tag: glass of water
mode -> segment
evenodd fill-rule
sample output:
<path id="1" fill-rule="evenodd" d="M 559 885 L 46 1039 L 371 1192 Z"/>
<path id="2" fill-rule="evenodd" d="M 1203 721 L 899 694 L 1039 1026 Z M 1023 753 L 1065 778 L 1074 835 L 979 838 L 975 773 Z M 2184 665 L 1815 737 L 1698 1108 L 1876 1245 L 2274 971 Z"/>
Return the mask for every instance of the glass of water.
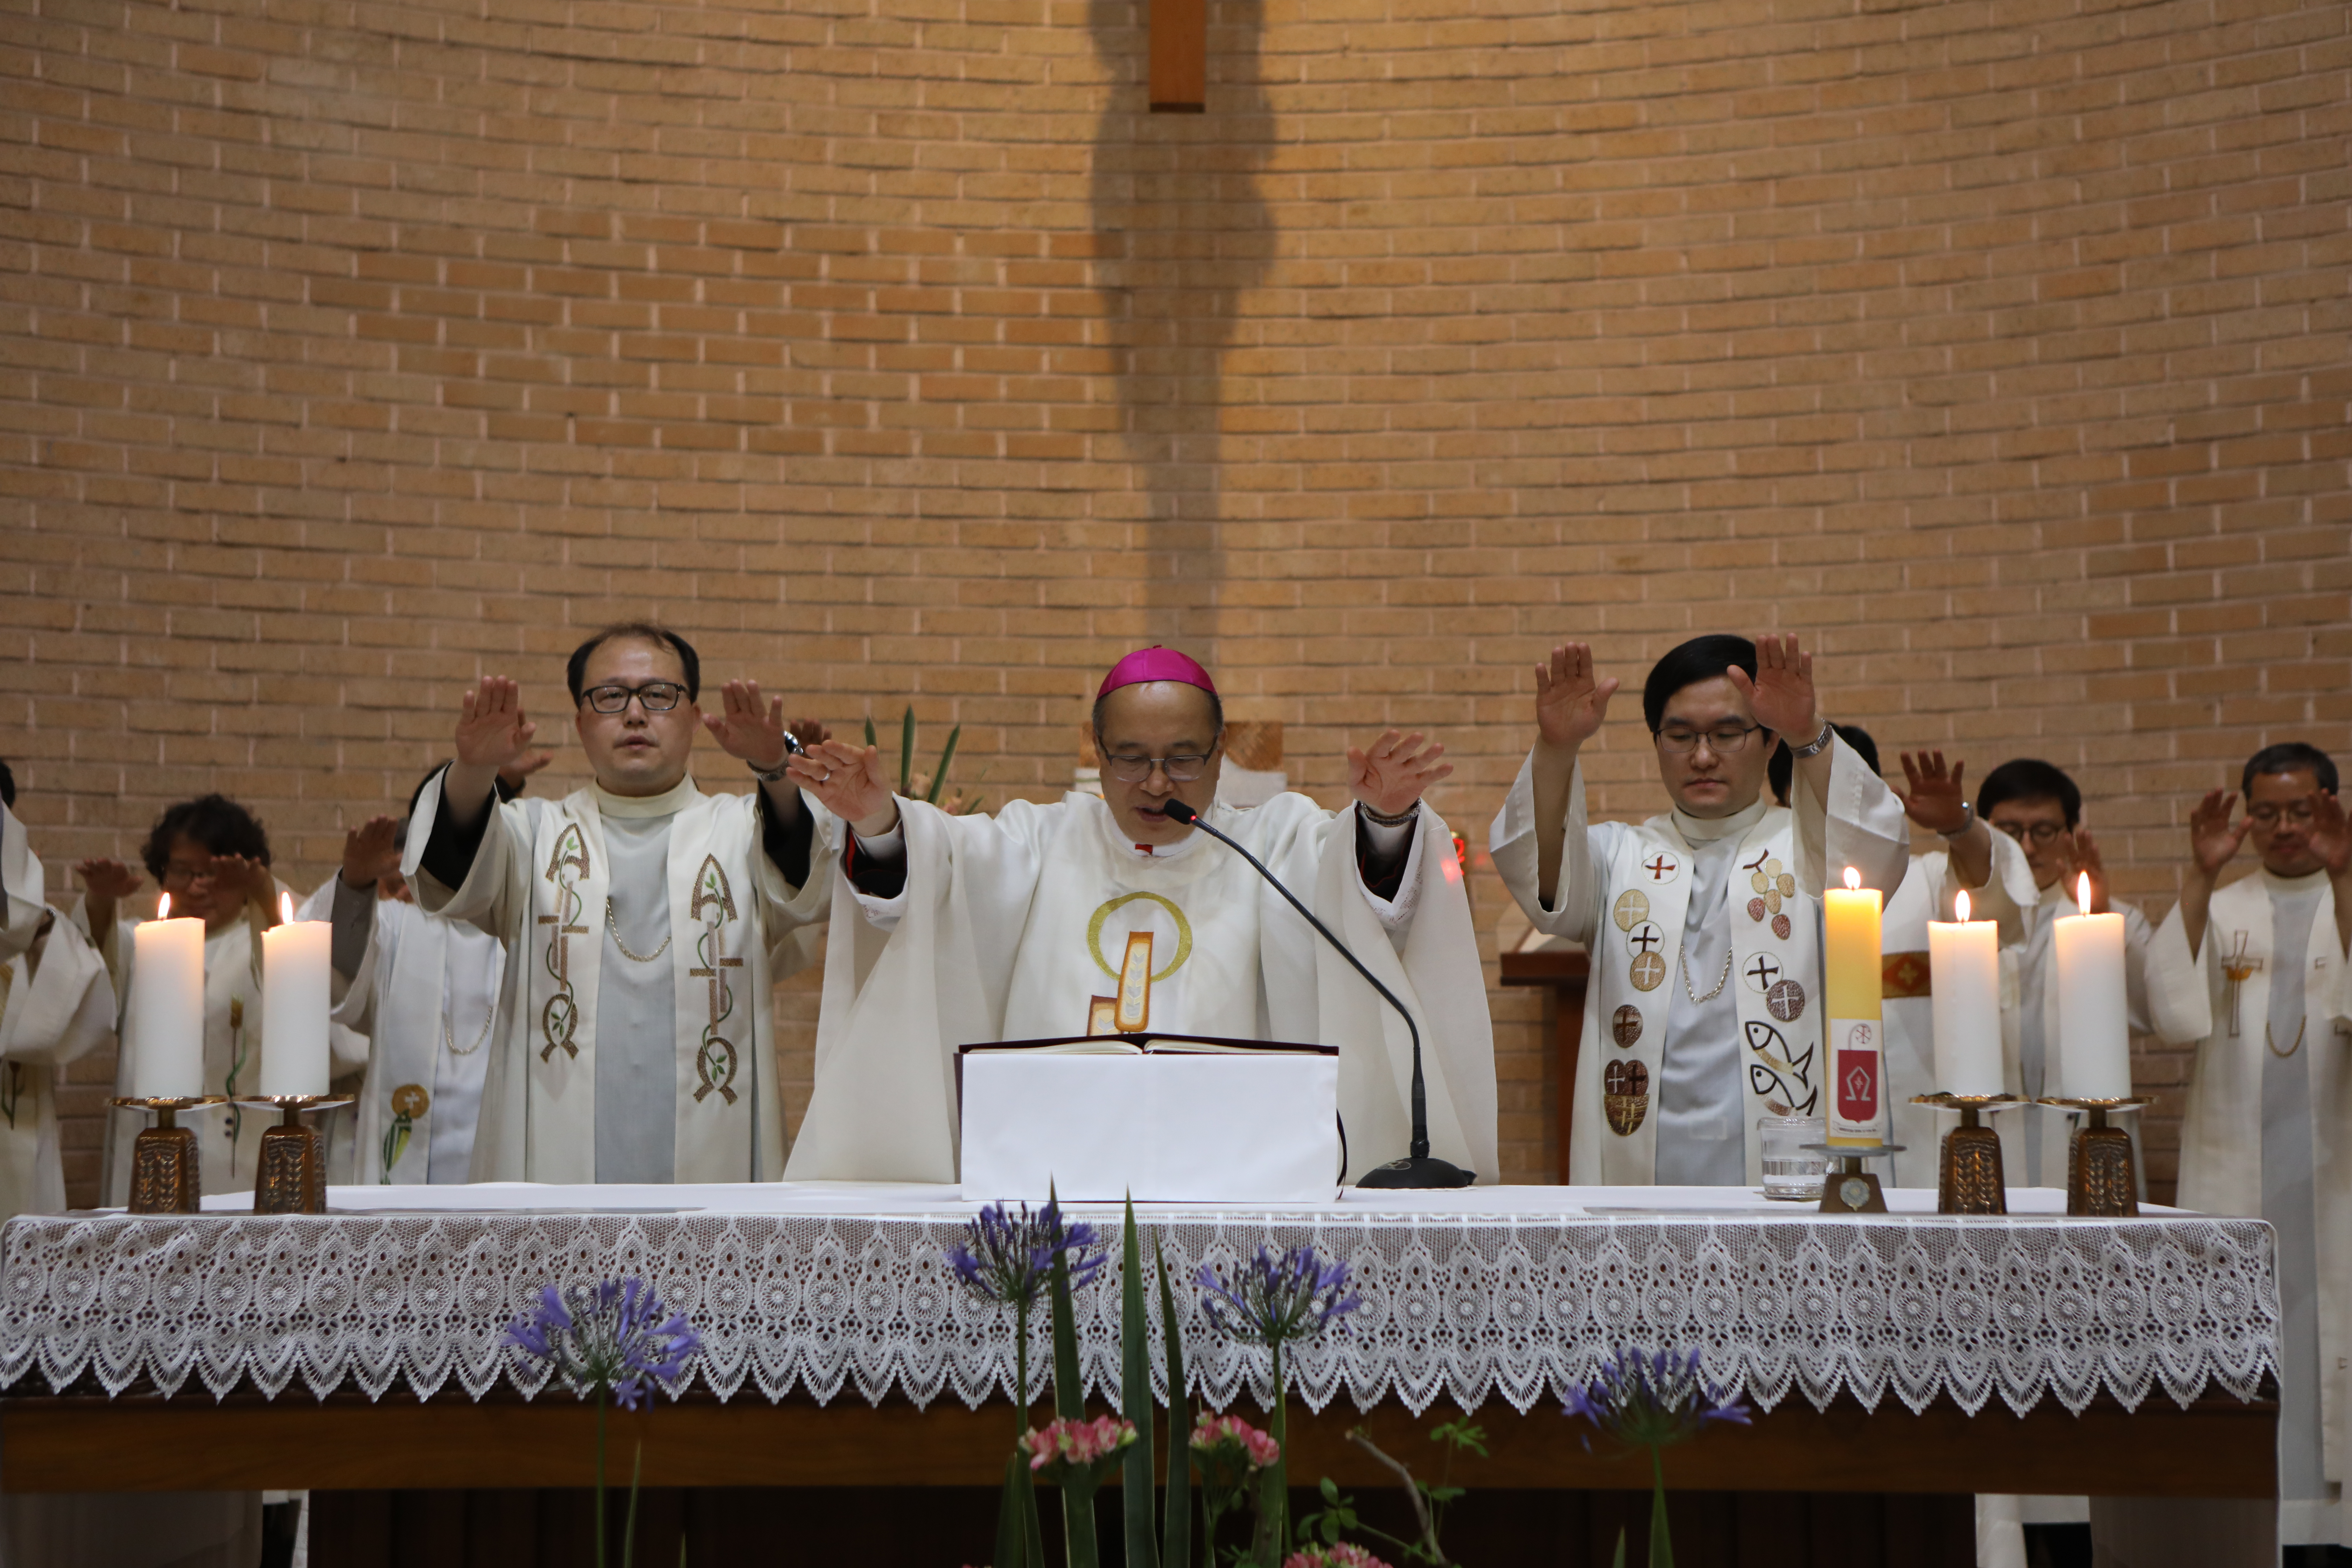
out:
<path id="1" fill-rule="evenodd" d="M 1823 1154 L 1802 1146 L 1825 1142 L 1826 1132 L 1824 1118 L 1763 1116 L 1758 1121 L 1764 1196 L 1770 1200 L 1818 1201 L 1822 1195 L 1826 1160 Z"/>

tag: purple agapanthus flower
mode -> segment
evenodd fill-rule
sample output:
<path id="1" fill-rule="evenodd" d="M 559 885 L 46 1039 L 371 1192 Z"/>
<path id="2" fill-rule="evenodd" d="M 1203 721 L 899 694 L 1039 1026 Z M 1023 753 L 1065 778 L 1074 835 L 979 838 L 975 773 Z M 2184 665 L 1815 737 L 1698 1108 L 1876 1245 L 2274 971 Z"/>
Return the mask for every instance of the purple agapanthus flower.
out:
<path id="1" fill-rule="evenodd" d="M 1624 1347 L 1602 1363 L 1588 1387 L 1570 1389 L 1564 1398 L 1567 1415 L 1585 1417 L 1597 1430 L 1628 1447 L 1661 1448 L 1688 1438 L 1712 1421 L 1748 1425 L 1751 1412 L 1736 1398 L 1728 1398 L 1701 1370 L 1701 1352 L 1696 1346 L 1685 1354 L 1664 1350 L 1649 1354 Z"/>
<path id="2" fill-rule="evenodd" d="M 1247 1343 L 1272 1345 L 1321 1332 L 1331 1321 L 1360 1306 L 1360 1297 L 1348 1291 L 1348 1267 L 1342 1260 L 1323 1264 L 1311 1245 L 1300 1245 L 1276 1254 L 1262 1245 L 1230 1288 L 1212 1266 L 1202 1265 L 1196 1280 L 1204 1310 L 1214 1327 L 1230 1339 Z"/>
<path id="3" fill-rule="evenodd" d="M 637 1277 L 620 1281 L 606 1279 L 594 1286 L 542 1287 L 537 1307 L 515 1319 L 505 1331 L 505 1342 L 531 1357 L 550 1363 L 565 1384 L 583 1397 L 594 1391 L 609 1391 L 623 1407 L 635 1410 L 652 1384 L 674 1384 L 683 1374 L 688 1362 L 701 1347 L 701 1340 L 682 1314 L 669 1314 L 652 1287 Z"/>
<path id="4" fill-rule="evenodd" d="M 1016 1210 L 1003 1204 L 990 1205 L 967 1226 L 965 1242 L 950 1247 L 945 1256 L 961 1281 L 986 1300 L 1025 1308 L 1034 1306 L 1047 1283 L 1055 1257 L 1065 1255 L 1073 1291 L 1092 1283 L 1106 1263 L 1108 1247 L 1095 1227 L 1082 1222 L 1066 1222 L 1056 1201 L 1051 1200 L 1033 1215 L 1024 1202 Z"/>

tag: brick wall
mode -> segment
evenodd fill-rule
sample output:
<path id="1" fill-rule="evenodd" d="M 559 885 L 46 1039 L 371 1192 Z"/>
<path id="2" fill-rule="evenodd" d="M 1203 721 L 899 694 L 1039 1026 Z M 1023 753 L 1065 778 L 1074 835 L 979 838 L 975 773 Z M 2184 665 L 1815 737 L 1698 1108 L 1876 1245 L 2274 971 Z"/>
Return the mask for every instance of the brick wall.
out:
<path id="1" fill-rule="evenodd" d="M 2079 768 L 2124 890 L 2160 913 L 2175 883 L 2185 802 L 2266 738 L 2352 743 L 2347 456 L 2348 10 L 2331 0 L 1824 5 L 1818 0 L 1345 0 L 1213 5 L 1208 113 L 1143 114 L 1141 5 L 948 0 L 465 5 L 335 0 L 0 0 L 0 729 L 48 862 L 125 851 L 165 799 L 217 786 L 256 805 L 299 882 L 326 875 L 343 824 L 404 796 L 478 670 L 510 671 L 553 717 L 561 653 L 606 617 L 652 613 L 691 631 L 718 675 L 751 672 L 837 721 L 916 703 L 932 742 L 964 723 L 962 775 L 995 797 L 1053 793 L 1091 669 L 1138 639 L 1180 640 L 1215 665 L 1238 716 L 1285 720 L 1294 779 L 1336 803 L 1344 740 L 1391 721 L 1442 730 L 1463 766 L 1437 804 L 1480 835 L 1524 741 L 1528 664 L 1552 637 L 1584 635 L 1623 676 L 1692 629 L 1786 626 L 1817 634 L 1836 708 L 1895 746 L 1944 743 L 1981 767 L 2023 751 Z M 1509 1172 L 1549 1172 L 1549 1079 L 1530 994 L 1496 991 Z M 1619 720 L 1591 769 L 1608 814 L 1659 806 L 1634 724 Z M 812 995 L 793 990 L 786 1073 L 804 1099 Z M 70 1127 L 77 1196 L 89 1193 L 91 1123 Z M 2143 1078 L 2177 1094 L 2181 1062 L 2148 1054 Z M 1474 891 L 1490 931 L 1506 902 L 1486 873 Z"/>

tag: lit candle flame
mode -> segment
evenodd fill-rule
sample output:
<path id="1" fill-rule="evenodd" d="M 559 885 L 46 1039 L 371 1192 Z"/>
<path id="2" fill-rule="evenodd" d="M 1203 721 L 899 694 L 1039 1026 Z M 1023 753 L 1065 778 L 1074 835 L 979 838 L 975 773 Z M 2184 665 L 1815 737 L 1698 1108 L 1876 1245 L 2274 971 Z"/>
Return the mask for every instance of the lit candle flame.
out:
<path id="1" fill-rule="evenodd" d="M 1956 893 L 1956 921 L 1960 923 L 1967 923 L 1970 917 L 1970 901 L 1968 894 L 1964 889 Z"/>
<path id="2" fill-rule="evenodd" d="M 2077 891 L 2077 901 L 2080 913 L 2087 917 L 2092 911 L 2092 891 L 2087 871 L 2078 874 Z"/>
<path id="3" fill-rule="evenodd" d="M 290 898 L 290 893 L 281 890 L 280 899 L 280 923 L 290 924 L 293 921 L 293 909 Z"/>
<path id="4" fill-rule="evenodd" d="M 1861 885 L 1861 879 L 1857 869 L 1850 866 L 1844 868 L 1843 876 L 1844 885 L 1848 890 L 1858 890 Z"/>
<path id="5" fill-rule="evenodd" d="M 171 896 L 166 892 L 159 896 L 157 917 L 159 921 L 171 918 Z"/>

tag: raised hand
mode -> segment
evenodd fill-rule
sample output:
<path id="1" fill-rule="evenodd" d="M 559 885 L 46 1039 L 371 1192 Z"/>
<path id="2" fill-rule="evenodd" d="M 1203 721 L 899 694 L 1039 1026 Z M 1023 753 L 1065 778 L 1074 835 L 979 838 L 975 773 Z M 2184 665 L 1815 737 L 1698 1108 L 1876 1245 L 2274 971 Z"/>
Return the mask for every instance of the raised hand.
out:
<path id="1" fill-rule="evenodd" d="M 1536 716 L 1540 742 L 1552 747 L 1577 748 L 1596 732 L 1605 719 L 1608 703 L 1621 684 L 1617 679 L 1596 679 L 1589 644 L 1572 643 L 1554 647 L 1548 662 L 1536 665 Z"/>
<path id="2" fill-rule="evenodd" d="M 244 856 L 214 854 L 203 877 L 216 889 L 234 893 L 242 901 L 259 904 L 274 917 L 277 912 L 277 883 L 269 864 Z"/>
<path id="3" fill-rule="evenodd" d="M 1922 826 L 1941 834 L 1955 833 L 1969 821 L 1967 797 L 1962 787 L 1964 763 L 1954 763 L 1948 768 L 1943 753 L 1939 750 L 1919 753 L 1901 752 L 1900 759 L 1910 792 L 1895 791 L 1909 818 Z"/>
<path id="4" fill-rule="evenodd" d="M 551 751 L 541 750 L 529 752 L 498 769 L 498 779 L 509 790 L 519 790 L 529 778 L 551 763 L 554 754 Z"/>
<path id="5" fill-rule="evenodd" d="M 2090 828 L 2077 828 L 2067 837 L 2070 867 L 2066 876 L 2066 891 L 2071 895 L 2074 891 L 2077 876 L 2087 874 L 2090 879 L 2090 913 L 2110 912 L 2107 879 L 2100 852 Z"/>
<path id="6" fill-rule="evenodd" d="M 789 727 L 790 731 L 803 748 L 813 747 L 831 738 L 831 731 L 818 720 L 804 717 L 794 721 Z"/>
<path id="7" fill-rule="evenodd" d="M 398 826 L 397 818 L 378 815 L 345 835 L 341 878 L 346 886 L 358 889 L 373 886 L 385 875 L 397 869 L 401 853 L 395 842 Z"/>
<path id="8" fill-rule="evenodd" d="M 884 773 L 877 748 L 827 740 L 790 759 L 789 776 L 806 794 L 866 837 L 888 831 L 897 820 L 896 800 Z"/>
<path id="9" fill-rule="evenodd" d="M 1759 668 L 1753 681 L 1738 667 L 1727 668 L 1725 673 L 1748 701 L 1758 722 L 1794 746 L 1808 745 L 1820 735 L 1822 726 L 1812 674 L 1812 656 L 1802 651 L 1797 635 L 1766 634 L 1756 638 Z"/>
<path id="10" fill-rule="evenodd" d="M 457 761 L 468 766 L 500 770 L 522 760 L 537 727 L 524 717 L 518 683 L 505 677 L 486 677 L 464 696 L 455 738 Z"/>
<path id="11" fill-rule="evenodd" d="M 1385 731 L 1368 749 L 1348 748 L 1350 788 L 1355 799 L 1385 817 L 1401 815 L 1419 800 L 1429 787 L 1454 773 L 1453 764 L 1440 763 L 1444 750 L 1443 743 L 1425 743 L 1423 733 L 1403 734 L 1393 729 Z"/>
<path id="12" fill-rule="evenodd" d="M 2192 854 L 2197 868 L 2209 879 L 2219 873 L 2238 852 L 2252 826 L 2251 816 L 2231 826 L 2231 818 L 2238 798 L 2235 793 L 2217 789 L 2210 792 L 2191 813 L 2189 826 Z"/>
<path id="13" fill-rule="evenodd" d="M 785 739 L 782 699 L 763 700 L 757 681 L 739 679 L 724 683 L 720 713 L 702 718 L 707 729 L 724 751 L 761 770 L 769 772 L 781 765 L 790 753 Z"/>
<path id="14" fill-rule="evenodd" d="M 114 925 L 120 902 L 141 886 L 142 879 L 136 870 L 121 861 L 100 858 L 78 861 L 72 868 L 86 888 L 86 913 L 92 940 L 103 942 L 109 930 Z"/>
<path id="15" fill-rule="evenodd" d="M 2313 853 L 2318 857 L 2331 878 L 2342 878 L 2352 867 L 2352 826 L 2348 826 L 2345 810 L 2336 795 L 2315 790 L 2310 798 L 2314 813 L 2307 840 Z"/>

